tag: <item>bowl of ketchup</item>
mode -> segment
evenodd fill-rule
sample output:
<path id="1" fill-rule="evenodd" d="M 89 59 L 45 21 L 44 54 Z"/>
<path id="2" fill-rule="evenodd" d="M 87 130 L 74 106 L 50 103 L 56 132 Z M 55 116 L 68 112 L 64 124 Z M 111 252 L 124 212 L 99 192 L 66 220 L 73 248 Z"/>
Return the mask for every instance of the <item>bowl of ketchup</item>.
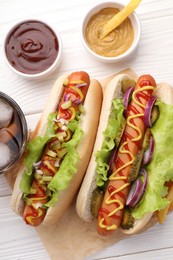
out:
<path id="1" fill-rule="evenodd" d="M 7 34 L 4 41 L 4 53 L 5 59 L 7 63 L 11 70 L 22 76 L 29 78 L 38 78 L 43 77 L 48 75 L 56 69 L 59 64 L 61 60 L 62 52 L 62 45 L 60 36 L 58 32 L 56 31 L 46 23 L 39 20 L 25 20 L 13 26 Z"/>

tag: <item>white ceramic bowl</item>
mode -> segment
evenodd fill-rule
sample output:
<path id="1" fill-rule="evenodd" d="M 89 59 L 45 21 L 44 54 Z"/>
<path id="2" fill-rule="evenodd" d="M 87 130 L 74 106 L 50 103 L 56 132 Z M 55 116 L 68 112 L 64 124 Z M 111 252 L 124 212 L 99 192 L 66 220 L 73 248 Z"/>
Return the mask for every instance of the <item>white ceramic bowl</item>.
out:
<path id="1" fill-rule="evenodd" d="M 6 63 L 11 70 L 19 75 L 29 79 L 32 79 L 43 78 L 47 76 L 51 73 L 57 68 L 61 61 L 62 55 L 62 43 L 60 33 L 51 25 L 41 20 L 32 19 L 28 19 L 19 22 L 12 27 L 5 36 L 3 43 L 3 55 Z M 26 23 L 29 21 L 34 21 L 42 23 L 52 30 L 52 31 L 56 37 L 57 41 L 58 41 L 59 49 L 56 57 L 54 61 L 49 67 L 42 71 L 37 73 L 32 73 L 34 74 L 22 72 L 18 70 L 13 66 L 12 65 L 8 59 L 6 53 L 6 44 L 8 37 L 14 30 L 16 28 L 22 24 L 22 23 Z"/>
<path id="2" fill-rule="evenodd" d="M 124 6 L 121 1 L 117 0 L 119 1 L 114 2 L 108 1 L 110 2 L 103 2 L 91 8 L 86 14 L 82 23 L 81 35 L 82 41 L 83 44 L 87 51 L 95 58 L 100 61 L 109 63 L 122 61 L 123 60 L 131 55 L 132 53 L 136 48 L 139 42 L 141 34 L 141 26 L 139 18 L 135 11 L 129 16 L 129 18 L 133 27 L 134 33 L 134 39 L 132 44 L 128 50 L 118 56 L 112 57 L 107 57 L 96 54 L 89 46 L 86 40 L 85 34 L 85 30 L 88 23 L 88 22 L 92 16 L 104 8 L 111 7 L 117 8 L 121 10 Z"/>

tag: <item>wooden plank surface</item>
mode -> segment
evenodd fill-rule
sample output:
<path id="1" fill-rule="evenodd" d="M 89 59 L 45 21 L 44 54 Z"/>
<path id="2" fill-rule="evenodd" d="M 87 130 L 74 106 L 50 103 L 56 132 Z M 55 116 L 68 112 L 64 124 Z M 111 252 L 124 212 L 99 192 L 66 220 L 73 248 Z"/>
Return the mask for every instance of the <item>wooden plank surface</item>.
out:
<path id="1" fill-rule="evenodd" d="M 138 49 L 130 59 L 117 64 L 104 64 L 93 59 L 83 48 L 80 37 L 80 26 L 84 15 L 91 6 L 99 2 L 96 0 L 76 0 L 72 1 L 68 0 L 59 1 L 51 0 L 0 0 L 0 90 L 8 94 L 17 101 L 23 110 L 26 116 L 29 129 L 33 130 L 47 99 L 47 97 L 56 78 L 66 72 L 78 70 L 86 70 L 93 78 L 102 79 L 129 67 L 133 69 L 138 75 L 146 73 L 152 74 L 158 82 L 165 81 L 173 86 L 173 75 L 172 71 L 173 65 L 173 0 L 143 0 L 137 11 L 141 21 L 142 29 L 142 37 Z M 2 50 L 2 44 L 5 34 L 12 25 L 17 22 L 27 18 L 34 18 L 43 20 L 57 27 L 61 35 L 63 46 L 63 59 L 59 68 L 51 75 L 48 78 L 36 81 L 27 80 L 19 77 L 8 69 L 3 59 Z M 0 260 L 29 260 L 33 259 L 46 260 L 50 259 L 35 230 L 25 225 L 18 216 L 15 215 L 10 208 L 10 199 L 11 191 L 3 175 L 0 175 Z M 131 237 L 103 250 L 94 255 L 87 258 L 88 260 L 99 259 L 108 259 L 135 260 L 140 258 L 141 260 L 150 259 L 172 259 L 173 251 L 173 214 L 171 213 L 168 217 L 164 225 L 156 225 L 142 234 Z M 123 4 L 130 1 L 123 0 Z"/>

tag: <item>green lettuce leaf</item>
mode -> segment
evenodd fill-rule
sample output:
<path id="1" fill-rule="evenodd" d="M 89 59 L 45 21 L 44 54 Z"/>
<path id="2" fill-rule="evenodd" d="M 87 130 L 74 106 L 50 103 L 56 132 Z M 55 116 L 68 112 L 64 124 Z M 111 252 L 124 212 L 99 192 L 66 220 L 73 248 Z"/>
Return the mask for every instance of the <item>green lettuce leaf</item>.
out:
<path id="1" fill-rule="evenodd" d="M 73 119 L 73 120 L 70 121 L 67 126 L 69 130 L 70 129 L 72 132 L 76 132 L 75 131 L 78 127 L 79 121 Z"/>
<path id="2" fill-rule="evenodd" d="M 163 186 L 165 182 L 171 180 L 173 181 L 173 153 L 172 149 L 173 145 L 173 131 L 172 133 L 173 125 L 173 106 L 164 103 L 159 100 L 157 103 L 160 111 L 160 115 L 158 119 L 151 130 L 155 141 L 155 146 L 153 155 L 151 161 L 147 167 L 148 174 L 149 176 L 147 188 L 143 198 L 137 207 L 132 210 L 133 217 L 137 219 L 141 219 L 144 214 L 148 212 L 155 212 L 156 210 L 160 210 L 166 207 L 170 202 L 164 197 L 167 193 L 167 187 Z"/>
<path id="3" fill-rule="evenodd" d="M 107 173 L 109 169 L 108 161 L 110 156 L 111 151 L 112 151 L 115 146 L 115 138 L 120 128 L 123 117 L 124 106 L 123 105 L 123 100 L 121 99 L 113 99 L 112 104 L 110 116 L 108 122 L 106 129 L 103 133 L 104 137 L 104 140 L 102 145 L 101 150 L 96 152 L 96 161 L 97 165 L 96 168 L 97 176 L 96 180 L 97 186 L 101 187 L 104 186 L 104 185 L 107 180 Z"/>
<path id="4" fill-rule="evenodd" d="M 25 195 L 30 193 L 30 188 L 33 178 L 32 174 L 33 168 L 33 163 L 38 162 L 41 156 L 43 148 L 48 141 L 55 136 L 53 128 L 54 121 L 52 120 L 55 118 L 55 114 L 53 113 L 51 113 L 48 118 L 48 124 L 46 130 L 46 132 L 44 136 L 38 136 L 36 137 L 32 140 L 27 143 L 27 156 L 24 161 L 24 163 L 26 167 L 26 169 L 23 174 L 22 177 L 20 184 L 20 188 Z"/>

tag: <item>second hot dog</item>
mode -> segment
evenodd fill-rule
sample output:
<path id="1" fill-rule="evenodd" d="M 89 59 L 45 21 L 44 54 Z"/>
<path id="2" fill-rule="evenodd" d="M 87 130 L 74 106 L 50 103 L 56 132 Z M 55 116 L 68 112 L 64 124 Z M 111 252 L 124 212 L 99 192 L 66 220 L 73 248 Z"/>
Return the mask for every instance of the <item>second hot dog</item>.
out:
<path id="1" fill-rule="evenodd" d="M 85 220 L 90 221 L 94 218 L 98 218 L 97 230 L 100 235 L 109 235 L 121 227 L 124 233 L 133 233 L 138 231 L 145 226 L 155 211 L 160 210 L 166 205 L 165 198 L 161 196 L 157 199 L 156 194 L 161 194 L 161 191 L 156 188 L 155 195 L 149 190 L 153 188 L 154 174 L 153 170 L 156 166 L 156 161 L 160 159 L 159 151 L 166 151 L 167 147 L 166 140 L 157 137 L 156 131 L 166 131 L 168 129 L 163 127 L 166 121 L 170 121 L 169 113 L 173 113 L 173 106 L 167 104 L 173 104 L 173 97 L 172 90 L 168 86 L 158 92 L 155 80 L 149 75 L 140 76 L 136 84 L 128 75 L 118 75 L 108 85 L 106 89 L 94 151 L 81 188 L 78 197 L 76 206 L 79 216 Z M 169 180 L 172 184 L 173 178 L 173 174 L 168 176 L 168 172 L 173 169 L 170 164 L 171 169 L 165 170 L 162 179 L 162 189 L 166 195 L 164 184 Z M 172 158 L 168 155 L 161 159 L 167 164 Z M 148 195 L 155 205 L 147 205 L 146 199 Z M 173 137 L 169 134 L 169 143 L 173 143 Z M 157 100 L 156 95 L 165 101 Z M 169 94 L 165 95 L 165 89 Z M 139 220 L 134 218 L 140 216 Z M 161 124 L 164 129 L 161 130 Z M 163 119 L 165 122 L 162 124 Z"/>

